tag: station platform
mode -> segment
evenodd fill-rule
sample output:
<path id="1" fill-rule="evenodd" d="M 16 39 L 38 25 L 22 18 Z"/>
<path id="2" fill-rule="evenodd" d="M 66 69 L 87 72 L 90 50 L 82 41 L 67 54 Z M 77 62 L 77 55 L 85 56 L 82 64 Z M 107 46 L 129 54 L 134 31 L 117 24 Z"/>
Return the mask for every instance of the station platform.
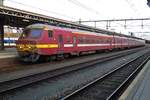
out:
<path id="1" fill-rule="evenodd" d="M 17 57 L 18 55 L 16 49 L 17 48 L 5 48 L 4 50 L 0 51 L 0 59 L 7 58 Z"/>
<path id="2" fill-rule="evenodd" d="M 147 62 L 147 63 L 141 71 L 133 81 L 129 87 L 127 89 L 122 95 L 119 99 L 120 100 L 150 100 L 150 61 Z"/>

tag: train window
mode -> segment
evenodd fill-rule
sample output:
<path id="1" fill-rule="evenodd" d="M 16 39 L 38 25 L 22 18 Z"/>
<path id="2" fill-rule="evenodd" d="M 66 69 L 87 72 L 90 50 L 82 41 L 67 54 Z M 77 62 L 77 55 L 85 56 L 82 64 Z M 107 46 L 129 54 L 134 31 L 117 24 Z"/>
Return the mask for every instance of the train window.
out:
<path id="1" fill-rule="evenodd" d="M 104 39 L 101 39 L 101 43 L 104 43 Z"/>
<path id="2" fill-rule="evenodd" d="M 102 43 L 105 43 L 105 37 L 102 41 Z"/>
<path id="3" fill-rule="evenodd" d="M 91 39 L 91 43 L 95 43 L 95 40 L 93 39 Z"/>
<path id="4" fill-rule="evenodd" d="M 79 37 L 78 39 L 79 43 L 83 43 L 83 41 L 84 43 L 83 38 Z"/>
<path id="5" fill-rule="evenodd" d="M 87 37 L 86 42 L 87 43 L 89 43 L 89 39 Z"/>
<path id="6" fill-rule="evenodd" d="M 48 30 L 48 35 L 49 37 L 53 37 L 53 32 L 50 30 Z"/>
<path id="7" fill-rule="evenodd" d="M 96 43 L 100 43 L 100 40 L 98 39 L 94 42 Z"/>
<path id="8" fill-rule="evenodd" d="M 93 43 L 92 40 L 92 38 L 89 38 L 89 43 Z"/>
<path id="9" fill-rule="evenodd" d="M 42 30 L 34 29 L 35 30 L 31 30 L 30 34 L 32 35 L 29 35 L 33 38 L 37 38 L 41 36 Z"/>
<path id="10" fill-rule="evenodd" d="M 81 43 L 81 38 L 79 37 L 78 39 L 78 43 Z"/>
<path id="11" fill-rule="evenodd" d="M 28 37 L 31 30 L 32 29 L 27 29 L 23 30 L 23 33 L 21 34 L 21 38 L 27 38 Z"/>
<path id="12" fill-rule="evenodd" d="M 109 39 L 106 39 L 106 43 L 109 43 Z"/>
<path id="13" fill-rule="evenodd" d="M 67 37 L 67 43 L 70 43 L 70 37 Z"/>
<path id="14" fill-rule="evenodd" d="M 111 43 L 111 39 L 108 39 L 108 43 Z"/>
<path id="15" fill-rule="evenodd" d="M 77 45 L 76 44 L 76 37 L 73 37 L 73 46 Z"/>
<path id="16" fill-rule="evenodd" d="M 21 37 L 21 38 L 25 38 L 29 37 L 36 38 L 41 36 L 42 30 L 36 29 L 25 29 L 22 34 Z"/>

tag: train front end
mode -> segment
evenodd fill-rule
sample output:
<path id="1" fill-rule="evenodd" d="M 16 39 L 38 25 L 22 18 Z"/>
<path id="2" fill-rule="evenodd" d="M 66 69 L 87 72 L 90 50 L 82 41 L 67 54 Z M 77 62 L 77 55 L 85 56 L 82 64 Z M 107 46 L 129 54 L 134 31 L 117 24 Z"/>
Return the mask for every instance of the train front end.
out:
<path id="1" fill-rule="evenodd" d="M 23 32 L 19 38 L 16 42 L 16 46 L 18 53 L 20 57 L 20 61 L 21 60 L 25 62 L 35 62 L 39 60 L 40 56 L 39 51 L 37 47 L 37 44 L 40 43 L 41 39 L 42 41 L 42 37 L 44 30 L 43 32 L 43 28 L 39 27 L 40 28 L 36 27 L 28 27 L 26 28 L 25 28 Z"/>

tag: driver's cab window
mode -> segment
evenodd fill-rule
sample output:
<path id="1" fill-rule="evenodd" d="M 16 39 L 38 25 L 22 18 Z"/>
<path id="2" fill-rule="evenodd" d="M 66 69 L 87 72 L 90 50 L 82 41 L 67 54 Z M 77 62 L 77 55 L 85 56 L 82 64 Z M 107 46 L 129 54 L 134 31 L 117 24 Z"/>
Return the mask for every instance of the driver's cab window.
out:
<path id="1" fill-rule="evenodd" d="M 50 38 L 53 37 L 53 31 L 52 30 L 48 30 L 48 35 Z"/>

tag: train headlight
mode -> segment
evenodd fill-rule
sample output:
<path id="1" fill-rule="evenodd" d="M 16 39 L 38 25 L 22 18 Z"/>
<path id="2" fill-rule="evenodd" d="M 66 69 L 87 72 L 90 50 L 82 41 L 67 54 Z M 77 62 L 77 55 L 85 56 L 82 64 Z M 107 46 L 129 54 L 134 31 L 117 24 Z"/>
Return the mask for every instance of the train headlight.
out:
<path id="1" fill-rule="evenodd" d="M 29 44 L 19 44 L 18 46 L 17 44 L 17 49 L 20 51 L 25 51 L 34 52 L 36 49 L 35 45 Z"/>
<path id="2" fill-rule="evenodd" d="M 16 46 L 20 49 L 25 48 L 23 47 L 25 46 L 21 45 Z"/>
<path id="3" fill-rule="evenodd" d="M 27 47 L 30 49 L 33 47 L 29 46 Z"/>
<path id="4" fill-rule="evenodd" d="M 26 47 L 30 50 L 35 50 L 35 48 L 36 50 L 35 45 L 27 45 Z"/>
<path id="5" fill-rule="evenodd" d="M 21 49 L 24 47 L 20 46 L 18 47 Z"/>

